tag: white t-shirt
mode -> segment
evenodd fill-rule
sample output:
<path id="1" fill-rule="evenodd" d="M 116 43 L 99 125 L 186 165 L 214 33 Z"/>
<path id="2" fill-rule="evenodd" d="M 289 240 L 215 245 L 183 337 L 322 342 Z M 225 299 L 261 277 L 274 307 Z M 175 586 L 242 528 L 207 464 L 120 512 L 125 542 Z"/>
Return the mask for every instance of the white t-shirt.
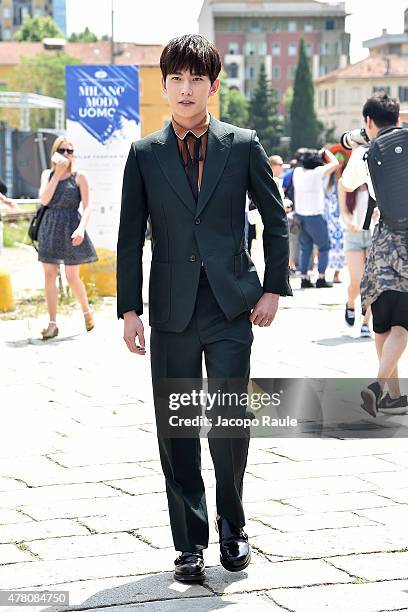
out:
<path id="1" fill-rule="evenodd" d="M 364 146 L 358 146 L 352 153 L 345 169 L 342 175 L 342 183 L 347 190 L 354 190 L 356 189 L 365 183 L 367 183 L 369 192 L 372 198 L 375 199 L 375 195 L 371 179 L 368 172 L 366 164 L 363 157 L 368 148 Z"/>
<path id="2" fill-rule="evenodd" d="M 323 214 L 324 210 L 324 198 L 323 177 L 326 170 L 325 166 L 319 166 L 313 169 L 305 169 L 302 167 L 295 167 L 293 174 L 293 182 L 295 197 L 295 209 L 298 214 L 307 216 Z"/>

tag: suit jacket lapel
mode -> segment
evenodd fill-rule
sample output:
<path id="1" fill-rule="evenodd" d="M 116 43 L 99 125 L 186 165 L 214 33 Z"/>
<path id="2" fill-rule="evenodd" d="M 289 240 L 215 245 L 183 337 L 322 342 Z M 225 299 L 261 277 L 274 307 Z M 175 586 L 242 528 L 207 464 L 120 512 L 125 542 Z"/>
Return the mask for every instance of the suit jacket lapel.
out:
<path id="1" fill-rule="evenodd" d="M 221 177 L 230 152 L 233 138 L 233 133 L 228 132 L 222 124 L 211 116 L 208 133 L 208 138 L 201 188 L 197 204 L 196 214 L 198 215 L 202 212 L 209 200 Z"/>
<path id="2" fill-rule="evenodd" d="M 152 144 L 154 152 L 163 172 L 171 186 L 186 207 L 195 215 L 197 207 L 188 181 L 187 176 L 180 159 L 180 155 L 176 137 L 170 123 L 162 132 L 157 141 Z"/>

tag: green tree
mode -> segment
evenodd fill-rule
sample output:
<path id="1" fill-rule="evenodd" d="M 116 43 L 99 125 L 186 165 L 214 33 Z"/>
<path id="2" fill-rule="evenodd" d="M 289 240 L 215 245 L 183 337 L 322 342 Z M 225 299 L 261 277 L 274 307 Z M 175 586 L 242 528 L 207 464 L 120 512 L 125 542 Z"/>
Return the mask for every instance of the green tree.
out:
<path id="1" fill-rule="evenodd" d="M 45 53 L 41 53 L 33 57 L 23 57 L 20 63 L 14 71 L 12 76 L 9 81 L 10 90 L 37 93 L 65 100 L 66 96 L 65 75 L 65 65 L 78 65 L 81 61 L 64 53 L 59 53 L 51 55 Z M 54 111 L 46 110 L 35 110 L 31 112 L 31 124 L 33 129 L 54 127 Z"/>
<path id="2" fill-rule="evenodd" d="M 87 26 L 83 32 L 79 33 L 77 33 L 73 32 L 70 36 L 68 40 L 71 42 L 93 43 L 98 41 L 98 39 L 97 35 L 92 32 Z"/>
<path id="3" fill-rule="evenodd" d="M 248 102 L 245 97 L 235 88 L 230 89 L 228 86 L 226 74 L 223 70 L 219 77 L 221 82 L 220 89 L 220 117 L 222 121 L 241 127 L 248 127 Z"/>
<path id="4" fill-rule="evenodd" d="M 290 112 L 291 150 L 293 152 L 300 147 L 317 147 L 319 144 L 319 135 L 320 131 L 314 107 L 314 88 L 311 71 L 305 48 L 303 38 L 300 43 L 298 63 L 295 76 L 293 96 Z"/>
<path id="5" fill-rule="evenodd" d="M 260 140 L 268 155 L 279 153 L 280 147 L 280 139 L 283 133 L 283 122 L 282 118 L 278 113 L 278 102 L 276 94 L 267 78 L 264 64 L 261 64 L 257 85 L 254 91 L 249 107 L 249 125 L 251 129 L 255 129 Z"/>
<path id="6" fill-rule="evenodd" d="M 20 29 L 15 32 L 14 39 L 19 42 L 27 41 L 32 42 L 39 42 L 46 38 L 64 38 L 63 34 L 51 17 L 41 17 L 36 16 L 32 17 L 26 17 Z"/>

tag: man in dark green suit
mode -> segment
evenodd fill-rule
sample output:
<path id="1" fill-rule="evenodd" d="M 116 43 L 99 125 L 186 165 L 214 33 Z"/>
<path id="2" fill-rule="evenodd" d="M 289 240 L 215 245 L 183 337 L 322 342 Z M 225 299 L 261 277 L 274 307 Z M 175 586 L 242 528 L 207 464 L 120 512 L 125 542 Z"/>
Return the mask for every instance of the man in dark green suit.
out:
<path id="1" fill-rule="evenodd" d="M 163 404 L 160 400 L 160 382 L 167 379 L 201 379 L 203 355 L 208 379 L 233 380 L 248 381 L 253 325 L 270 326 L 277 312 L 279 295 L 292 295 L 288 280 L 288 227 L 285 212 L 265 153 L 254 131 L 240 128 L 218 121 L 207 112 L 208 99 L 219 89 L 220 56 L 214 46 L 202 35 L 187 35 L 171 40 L 161 55 L 162 87 L 172 111 L 172 120 L 164 129 L 132 144 L 124 172 L 117 264 L 117 293 L 118 317 L 124 317 L 124 339 L 130 352 L 145 355 L 144 327 L 140 317 L 143 311 L 142 292 L 142 254 L 147 218 L 150 217 L 152 234 L 152 259 L 149 287 L 149 322 L 151 326 L 151 364 L 160 457 L 166 482 L 170 519 L 175 549 L 182 552 L 175 562 L 175 579 L 182 581 L 202 581 L 206 575 L 202 551 L 208 546 L 208 521 L 204 487 L 200 469 L 200 441 L 198 437 L 170 437 L 162 431 Z M 216 478 L 217 514 L 216 524 L 219 534 L 221 563 L 229 571 L 243 570 L 250 562 L 250 547 L 244 530 L 245 518 L 242 503 L 242 488 L 250 436 L 245 432 L 241 437 L 208 437 Z M 263 237 L 265 272 L 262 286 L 246 247 L 244 229 L 247 191 L 259 209 L 264 225 Z"/>

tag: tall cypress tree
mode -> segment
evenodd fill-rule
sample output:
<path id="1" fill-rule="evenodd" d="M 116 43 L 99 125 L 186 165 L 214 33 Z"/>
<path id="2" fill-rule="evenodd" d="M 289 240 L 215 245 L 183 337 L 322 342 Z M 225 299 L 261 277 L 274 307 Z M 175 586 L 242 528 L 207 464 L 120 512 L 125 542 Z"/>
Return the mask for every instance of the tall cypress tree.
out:
<path id="1" fill-rule="evenodd" d="M 314 106 L 314 87 L 309 62 L 307 57 L 303 38 L 300 43 L 298 63 L 295 76 L 293 98 L 290 113 L 291 143 L 291 148 L 292 152 L 296 151 L 299 147 L 317 147 L 319 140 L 319 127 Z"/>
<path id="2" fill-rule="evenodd" d="M 268 155 L 270 155 L 278 152 L 280 148 L 280 138 L 283 133 L 283 123 L 282 119 L 278 114 L 278 101 L 270 83 L 267 78 L 264 64 L 261 64 L 257 85 L 255 89 L 250 103 L 249 114 L 249 127 L 255 130 L 260 140 Z"/>

